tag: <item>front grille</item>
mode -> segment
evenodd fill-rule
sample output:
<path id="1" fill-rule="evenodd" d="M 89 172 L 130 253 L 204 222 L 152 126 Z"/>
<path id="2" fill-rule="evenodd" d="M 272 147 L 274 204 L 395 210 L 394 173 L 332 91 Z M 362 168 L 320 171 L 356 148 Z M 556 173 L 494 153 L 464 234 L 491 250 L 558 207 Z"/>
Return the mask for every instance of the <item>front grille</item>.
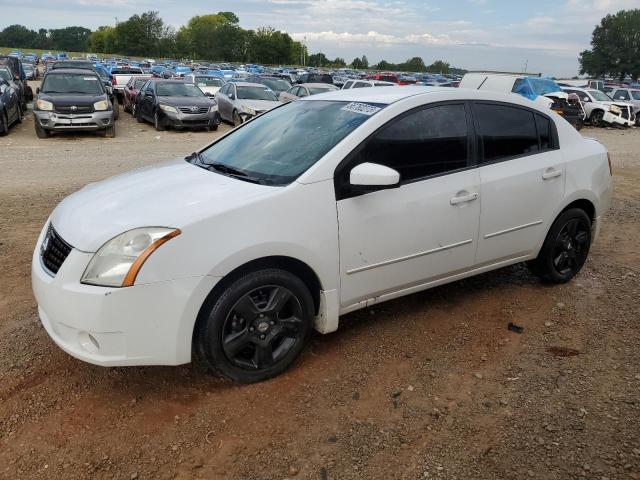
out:
<path id="1" fill-rule="evenodd" d="M 180 111 L 181 112 L 187 114 L 201 114 L 206 113 L 209 111 L 209 107 L 178 107 Z"/>
<path id="2" fill-rule="evenodd" d="M 41 256 L 44 267 L 54 275 L 57 273 L 69 254 L 73 247 L 64 241 L 50 224 L 43 240 L 40 251 Z"/>
<path id="3" fill-rule="evenodd" d="M 617 105 L 621 110 L 621 115 L 623 119 L 628 120 L 630 119 L 630 115 L 629 107 L 627 106 L 621 105 Z"/>
<path id="4" fill-rule="evenodd" d="M 56 106 L 55 109 L 57 113 L 66 114 L 80 114 L 93 113 L 94 109 L 92 105 L 88 105 L 86 106 Z"/>

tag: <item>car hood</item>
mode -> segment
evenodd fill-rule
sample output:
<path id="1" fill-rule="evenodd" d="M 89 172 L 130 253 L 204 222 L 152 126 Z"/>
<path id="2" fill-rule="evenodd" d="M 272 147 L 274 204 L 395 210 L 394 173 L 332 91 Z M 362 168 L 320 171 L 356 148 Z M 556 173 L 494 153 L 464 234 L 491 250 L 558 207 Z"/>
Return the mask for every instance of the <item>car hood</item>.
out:
<path id="1" fill-rule="evenodd" d="M 239 99 L 237 104 L 248 107 L 254 110 L 258 110 L 260 111 L 265 110 L 269 110 L 281 104 L 281 102 L 277 101 L 263 100 L 259 100 Z"/>
<path id="2" fill-rule="evenodd" d="M 245 182 L 197 167 L 180 158 L 173 161 L 137 170 L 86 186 L 63 200 L 52 213 L 51 222 L 62 238 L 76 249 L 87 252 L 94 252 L 110 239 L 130 229 L 148 226 L 160 226 L 184 229 L 187 225 L 232 210 L 271 193 L 277 188 Z"/>
<path id="3" fill-rule="evenodd" d="M 159 96 L 157 98 L 159 103 L 175 106 L 211 106 L 215 104 L 213 100 L 208 97 L 204 96 L 200 97 L 169 96 Z"/>
<path id="4" fill-rule="evenodd" d="M 218 92 L 219 91 L 221 87 L 215 86 L 201 86 L 203 87 L 198 87 L 206 94 L 214 94 Z"/>
<path id="5" fill-rule="evenodd" d="M 91 105 L 106 98 L 106 94 L 100 94 L 96 95 L 90 94 L 54 94 L 40 93 L 37 98 L 51 102 L 58 107 L 72 106 L 87 105 Z"/>

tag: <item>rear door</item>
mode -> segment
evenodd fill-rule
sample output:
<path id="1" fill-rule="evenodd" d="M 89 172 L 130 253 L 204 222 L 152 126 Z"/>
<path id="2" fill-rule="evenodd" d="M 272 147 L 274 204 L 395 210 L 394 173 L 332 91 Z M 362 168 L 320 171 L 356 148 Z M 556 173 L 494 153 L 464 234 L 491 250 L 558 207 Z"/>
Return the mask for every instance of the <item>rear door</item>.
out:
<path id="1" fill-rule="evenodd" d="M 393 120 L 376 132 L 341 163 L 336 172 L 336 192 L 339 226 L 341 285 L 341 306 L 345 308 L 365 301 L 373 303 L 390 295 L 471 268 L 474 262 L 480 211 L 479 194 L 479 175 L 471 160 L 471 124 L 467 122 L 467 108 L 464 103 L 449 103 L 433 106 L 420 107 Z M 380 164 L 397 170 L 401 177 L 400 187 L 362 193 L 350 188 L 348 178 L 352 168 L 364 162 Z"/>
<path id="2" fill-rule="evenodd" d="M 553 215 L 564 196 L 565 182 L 565 163 L 559 147 L 554 123 L 549 117 L 533 110 L 513 105 L 487 102 L 474 102 L 473 109 L 479 152 L 481 188 L 480 192 L 481 214 L 477 256 L 476 263 L 481 266 L 532 254 L 547 234 Z"/>

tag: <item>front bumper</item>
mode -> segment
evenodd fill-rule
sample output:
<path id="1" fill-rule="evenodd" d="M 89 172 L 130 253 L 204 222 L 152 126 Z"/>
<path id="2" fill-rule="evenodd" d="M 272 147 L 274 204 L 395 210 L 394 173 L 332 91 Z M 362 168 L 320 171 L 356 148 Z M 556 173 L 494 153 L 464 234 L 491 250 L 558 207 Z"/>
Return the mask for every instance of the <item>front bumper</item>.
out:
<path id="1" fill-rule="evenodd" d="M 628 120 L 619 115 L 614 114 L 608 111 L 604 113 L 603 120 L 605 122 L 614 125 L 627 126 L 629 127 L 635 125 L 635 117 Z"/>
<path id="2" fill-rule="evenodd" d="M 42 324 L 53 341 L 67 353 L 83 361 L 102 366 L 175 365 L 187 363 L 191 360 L 192 337 L 195 321 L 201 306 L 218 279 L 214 277 L 190 277 L 123 288 L 110 288 L 80 284 L 80 278 L 93 254 L 73 249 L 55 276 L 51 276 L 42 266 L 40 256 L 41 234 L 32 259 L 32 284 Z"/>
<path id="3" fill-rule="evenodd" d="M 90 113 L 74 114 L 62 114 L 48 111 L 34 110 L 35 121 L 44 129 L 52 131 L 79 130 L 100 130 L 110 127 L 113 123 L 113 111 L 109 110 Z"/>
<path id="4" fill-rule="evenodd" d="M 221 122 L 221 118 L 219 112 L 217 111 L 200 114 L 188 114 L 180 112 L 176 113 L 159 110 L 157 110 L 162 112 L 162 120 L 165 125 L 170 125 L 175 128 L 208 128 L 218 126 Z"/>

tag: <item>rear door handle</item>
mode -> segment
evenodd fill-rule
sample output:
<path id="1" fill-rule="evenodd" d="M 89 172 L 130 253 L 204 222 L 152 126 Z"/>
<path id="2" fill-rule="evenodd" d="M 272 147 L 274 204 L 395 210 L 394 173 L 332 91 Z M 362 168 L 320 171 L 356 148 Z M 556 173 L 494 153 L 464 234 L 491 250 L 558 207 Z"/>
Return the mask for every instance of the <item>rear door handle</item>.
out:
<path id="1" fill-rule="evenodd" d="M 466 192 L 459 192 L 456 196 L 450 199 L 450 204 L 452 205 L 456 205 L 469 202 L 476 200 L 479 196 L 479 194 L 477 193 L 472 193 L 470 194 Z"/>
<path id="2" fill-rule="evenodd" d="M 546 180 L 558 177 L 562 175 L 562 170 L 548 169 L 543 172 L 542 177 L 543 180 Z"/>

